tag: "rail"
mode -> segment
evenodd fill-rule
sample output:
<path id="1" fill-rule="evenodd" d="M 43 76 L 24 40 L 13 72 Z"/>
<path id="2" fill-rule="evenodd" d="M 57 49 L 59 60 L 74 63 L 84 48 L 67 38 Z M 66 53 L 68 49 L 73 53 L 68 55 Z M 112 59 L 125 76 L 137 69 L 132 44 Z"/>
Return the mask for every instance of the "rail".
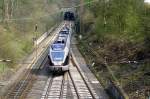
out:
<path id="1" fill-rule="evenodd" d="M 92 99 L 97 99 L 98 97 L 93 89 L 92 89 L 91 85 L 89 84 L 88 79 L 84 76 L 84 74 L 83 74 L 76 61 L 74 56 L 72 55 L 71 61 L 72 61 L 73 66 L 75 66 L 83 81 L 85 84 L 92 97 Z M 74 82 L 74 84 L 76 83 L 74 82 L 72 75 L 71 75 L 72 80 Z M 78 87 L 75 85 L 75 87 Z M 80 96 L 78 95 L 80 97 Z M 70 73 L 71 74 L 71 73 Z M 76 88 L 77 89 L 77 88 Z M 78 92 L 77 92 L 78 93 Z"/>
<path id="2" fill-rule="evenodd" d="M 31 62 L 27 67 L 28 67 L 26 71 L 24 71 L 26 72 L 21 75 L 24 75 L 18 78 L 20 79 L 17 79 L 17 83 L 15 84 L 13 88 L 11 88 L 11 90 L 5 95 L 7 96 L 3 96 L 7 99 L 7 98 L 11 98 L 18 99 L 19 97 L 23 97 L 24 96 L 23 94 L 24 90 L 25 90 L 32 79 L 32 74 L 30 73 L 34 70 L 39 70 L 41 65 L 41 63 L 42 65 L 47 56 L 48 52 L 49 43 L 51 43 L 54 38 L 55 40 L 55 38 L 57 34 L 56 32 L 54 32 L 54 33 L 51 38 L 52 39 L 47 40 L 46 38 L 45 41 L 42 41 L 47 43 L 45 43 L 46 47 L 47 48 L 42 49 L 42 47 L 40 53 L 36 56 L 38 56 L 38 58 L 36 57 L 33 58 Z M 42 42 L 41 45 L 43 46 L 45 45 L 42 45 Z M 61 26 L 63 25 L 62 23 Z M 56 31 L 58 30 L 54 30 Z"/>

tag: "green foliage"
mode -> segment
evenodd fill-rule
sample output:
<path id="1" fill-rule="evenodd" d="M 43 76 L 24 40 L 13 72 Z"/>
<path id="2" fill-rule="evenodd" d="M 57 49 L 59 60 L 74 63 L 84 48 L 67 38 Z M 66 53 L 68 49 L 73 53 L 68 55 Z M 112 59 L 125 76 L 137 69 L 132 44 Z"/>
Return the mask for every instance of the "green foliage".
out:
<path id="1" fill-rule="evenodd" d="M 119 39 L 127 40 L 133 42 L 143 42 L 143 41 L 145 37 L 143 33 L 142 19 L 142 15 L 144 10 L 144 1 L 142 0 L 109 0 L 107 3 L 105 0 L 101 0 L 96 4 L 92 6 L 94 7 L 90 7 L 91 12 L 93 12 L 94 17 L 95 15 L 95 21 L 96 19 L 94 26 L 95 27 L 93 31 L 94 31 L 96 35 L 98 35 L 99 38 L 108 37 L 110 37 L 109 36 L 117 39 L 121 38 Z"/>
<path id="2" fill-rule="evenodd" d="M 0 74 L 4 71 L 5 71 L 7 67 L 6 63 L 0 63 Z"/>
<path id="3" fill-rule="evenodd" d="M 146 6 L 145 9 L 143 18 L 142 23 L 144 27 L 144 31 L 143 32 L 145 36 L 145 42 L 146 48 L 149 53 L 150 49 L 150 42 L 149 44 L 150 40 L 150 5 L 144 5 Z"/>
<path id="4" fill-rule="evenodd" d="M 86 42 L 90 42 L 94 44 L 94 49 L 99 49 L 96 51 L 100 53 L 100 57 L 104 58 L 103 57 L 107 56 L 109 61 L 112 62 L 120 61 L 124 60 L 128 61 L 129 60 L 143 60 L 149 58 L 150 46 L 150 5 L 145 5 L 143 0 L 108 0 L 110 1 L 103 0 L 99 0 L 99 3 L 93 4 L 94 5 L 89 8 L 88 6 L 87 8 L 92 15 L 89 16 L 94 16 L 93 21 L 92 27 L 94 27 L 90 31 L 84 34 L 83 34 L 85 38 Z M 91 17 L 87 16 L 83 18 L 91 22 Z M 83 21 L 86 27 L 87 21 Z M 87 13 L 87 11 L 84 12 Z"/>
<path id="5" fill-rule="evenodd" d="M 38 38 L 40 36 L 47 31 L 53 26 L 59 22 L 56 21 L 60 21 L 60 15 L 59 8 L 57 4 L 60 1 L 52 0 L 47 1 L 39 0 L 12 0 L 15 2 L 11 2 L 11 0 L 7 0 L 8 5 L 9 3 L 8 12 L 3 3 L 3 0 L 0 0 L 0 21 L 3 17 L 7 20 L 4 21 L 4 19 L 0 24 L 0 49 L 0 59 L 9 59 L 13 61 L 12 63 L 9 63 L 4 66 L 7 66 L 11 67 L 15 66 L 15 62 L 16 63 L 28 54 L 33 50 L 33 38 L 37 35 Z M 35 31 L 35 26 L 37 23 L 37 31 Z M 2 14 L 5 12 L 6 15 Z M 6 17 L 7 14 L 9 17 Z"/>
<path id="6" fill-rule="evenodd" d="M 2 16 L 1 15 L 3 15 L 3 0 L 0 0 L 0 16 L 0 20 L 2 20 Z"/>
<path id="7" fill-rule="evenodd" d="M 82 51 L 83 55 L 87 61 L 94 61 L 96 65 L 94 69 L 98 72 L 101 80 L 102 78 L 101 82 L 107 85 L 109 83 L 106 83 L 107 79 L 106 78 L 110 76 L 109 73 L 103 65 L 105 64 L 105 61 L 107 61 L 108 67 L 109 65 L 115 76 L 116 76 L 122 87 L 127 93 L 136 95 L 137 90 L 142 93 L 139 96 L 139 99 L 141 99 L 142 94 L 144 95 L 144 91 L 143 90 L 147 89 L 147 86 L 150 86 L 150 77 L 148 76 L 150 69 L 149 63 L 150 55 L 150 5 L 145 5 L 143 0 L 109 0 L 108 2 L 104 2 L 107 0 L 99 0 L 99 3 L 93 4 L 93 6 L 87 8 L 92 15 L 84 17 L 83 16 L 84 20 L 88 20 L 87 22 L 83 21 L 83 24 L 85 27 L 88 23 L 88 21 L 91 22 L 91 20 L 90 16 L 94 16 L 91 30 L 82 34 L 83 35 L 83 39 L 79 42 L 80 51 Z M 139 64 L 134 63 L 126 64 L 126 62 L 132 61 L 130 60 L 135 61 L 135 59 L 138 63 Z M 130 87 L 134 85 L 136 87 Z M 90 14 L 83 14 L 85 15 L 89 15 Z M 85 13 L 89 12 L 85 11 Z"/>
<path id="8" fill-rule="evenodd" d="M 24 49 L 22 47 L 22 43 L 18 42 L 19 40 L 20 39 L 16 38 L 14 33 L 10 32 L 5 29 L 4 30 L 1 34 L 2 34 L 0 37 L 1 42 L 0 43 L 1 46 L 0 51 L 0 58 L 3 59 L 10 59 L 14 61 L 15 62 L 16 61 L 23 56 L 25 52 L 21 49 Z"/>

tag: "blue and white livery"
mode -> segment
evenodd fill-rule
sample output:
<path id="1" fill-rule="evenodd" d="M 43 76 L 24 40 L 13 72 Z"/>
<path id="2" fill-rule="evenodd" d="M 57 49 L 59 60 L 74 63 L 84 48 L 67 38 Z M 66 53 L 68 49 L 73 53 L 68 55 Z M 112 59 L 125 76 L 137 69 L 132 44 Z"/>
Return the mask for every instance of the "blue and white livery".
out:
<path id="1" fill-rule="evenodd" d="M 72 23 L 74 22 L 65 21 L 65 24 L 60 31 L 57 38 L 56 39 L 50 46 L 49 48 L 49 52 L 48 56 L 49 60 L 50 67 L 49 65 L 50 70 L 55 71 L 65 71 L 69 70 L 69 59 L 70 55 L 69 57 L 70 51 L 71 36 L 72 34 Z"/>

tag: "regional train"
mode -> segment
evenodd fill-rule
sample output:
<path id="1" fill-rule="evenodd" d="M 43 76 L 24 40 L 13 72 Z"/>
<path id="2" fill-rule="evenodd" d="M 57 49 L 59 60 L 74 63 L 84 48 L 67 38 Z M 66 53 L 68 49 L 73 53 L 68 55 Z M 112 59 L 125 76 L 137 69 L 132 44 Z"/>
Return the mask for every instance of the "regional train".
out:
<path id="1" fill-rule="evenodd" d="M 49 50 L 48 56 L 49 62 L 49 69 L 52 71 L 68 71 L 69 69 L 69 65 L 70 49 L 71 37 L 73 30 L 73 21 L 75 20 L 74 15 L 74 13 L 67 11 L 69 12 L 65 12 L 64 17 L 64 24 L 60 31 L 59 32 L 58 36 L 56 38 L 52 44 L 50 45 Z"/>

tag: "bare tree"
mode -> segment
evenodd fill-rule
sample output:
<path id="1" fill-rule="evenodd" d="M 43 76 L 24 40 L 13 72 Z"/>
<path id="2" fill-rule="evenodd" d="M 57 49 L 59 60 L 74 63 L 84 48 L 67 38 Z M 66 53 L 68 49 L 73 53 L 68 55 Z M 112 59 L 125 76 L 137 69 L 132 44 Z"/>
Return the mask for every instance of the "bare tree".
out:
<path id="1" fill-rule="evenodd" d="M 11 0 L 11 8 L 10 12 L 11 10 L 10 15 L 12 19 L 13 16 L 14 8 L 14 4 L 15 0 Z"/>
<path id="2" fill-rule="evenodd" d="M 3 4 L 4 8 L 4 20 L 8 20 L 10 18 L 9 13 L 9 0 L 4 0 L 4 6 Z"/>

